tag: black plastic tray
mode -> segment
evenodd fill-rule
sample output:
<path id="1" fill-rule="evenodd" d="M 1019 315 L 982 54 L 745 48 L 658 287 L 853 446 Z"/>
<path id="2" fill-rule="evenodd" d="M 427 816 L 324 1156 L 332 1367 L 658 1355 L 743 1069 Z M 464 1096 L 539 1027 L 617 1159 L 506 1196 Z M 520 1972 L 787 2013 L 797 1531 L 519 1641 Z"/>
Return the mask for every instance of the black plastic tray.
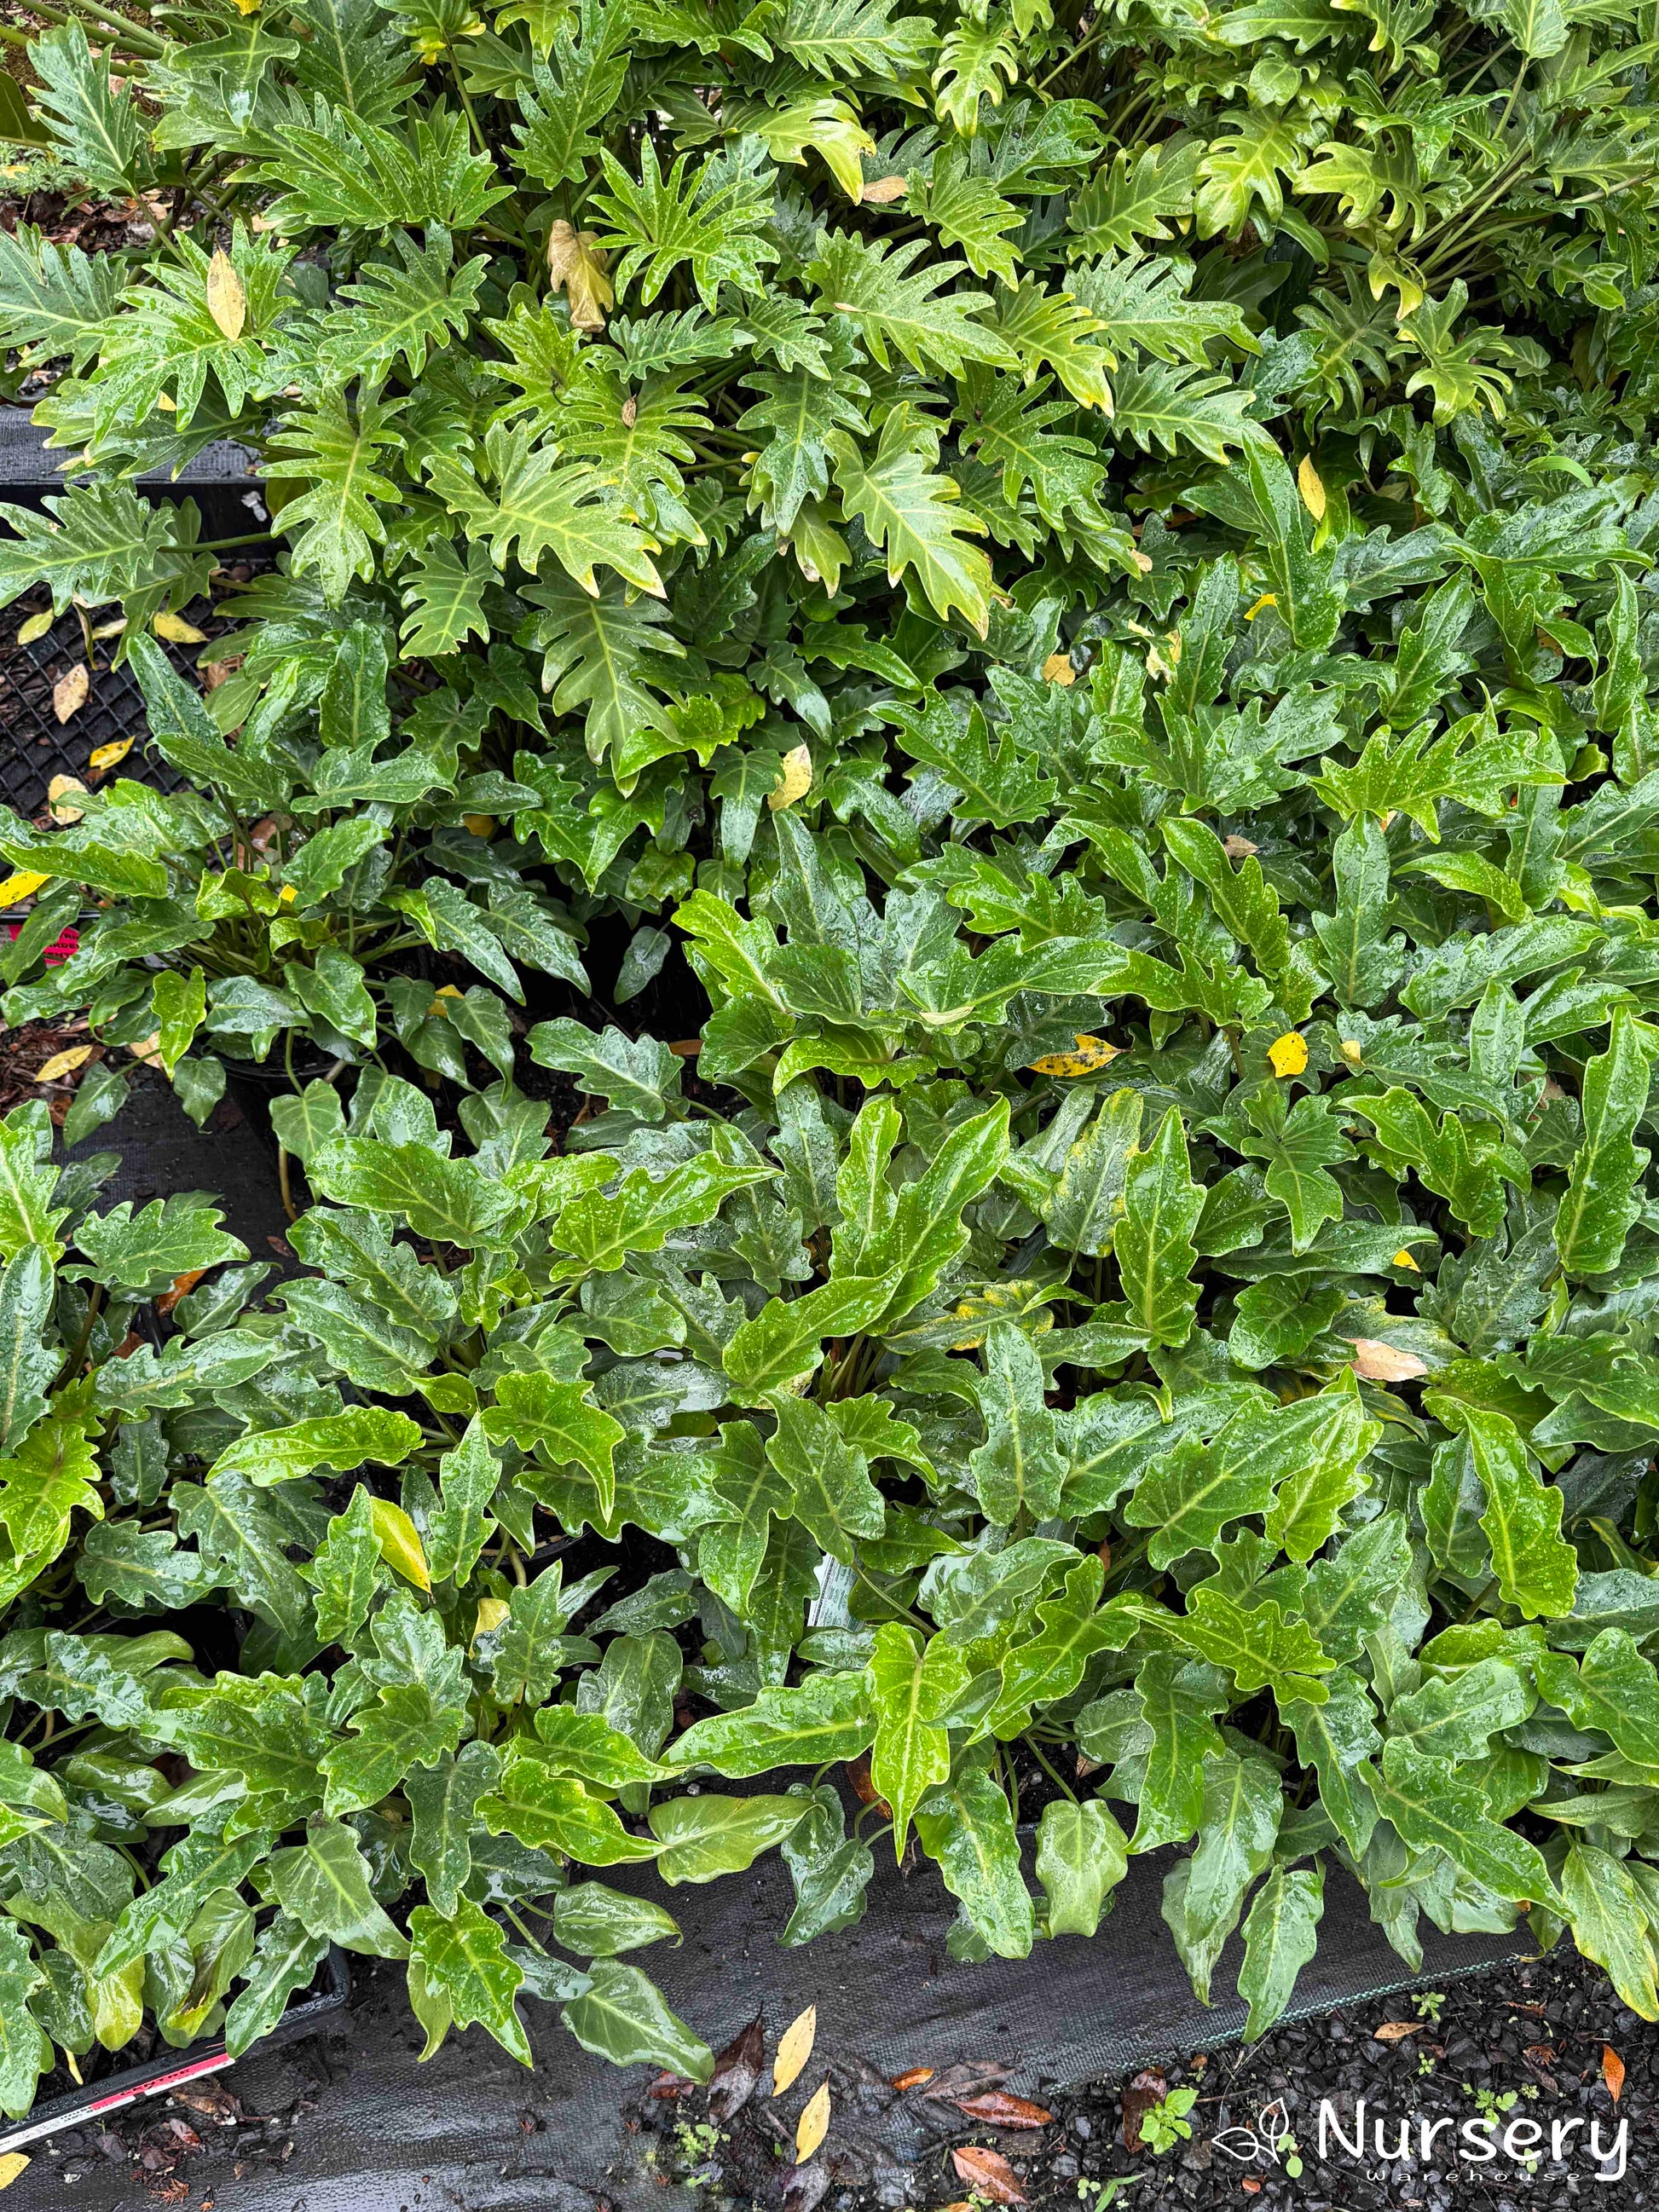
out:
<path id="1" fill-rule="evenodd" d="M 0 2136 L 0 2157 L 68 2128 L 96 2120 L 142 2100 L 227 2069 L 240 2062 L 228 2054 L 222 2037 L 155 2056 L 149 2061 L 35 2106 L 21 2122 Z M 240 2057 L 263 2052 L 315 2030 L 331 2014 L 344 2007 L 350 1994 L 350 1972 L 344 1953 L 331 1946 L 324 1966 L 327 1985 L 321 1993 L 290 2008 L 270 2032 L 251 2045 Z"/>

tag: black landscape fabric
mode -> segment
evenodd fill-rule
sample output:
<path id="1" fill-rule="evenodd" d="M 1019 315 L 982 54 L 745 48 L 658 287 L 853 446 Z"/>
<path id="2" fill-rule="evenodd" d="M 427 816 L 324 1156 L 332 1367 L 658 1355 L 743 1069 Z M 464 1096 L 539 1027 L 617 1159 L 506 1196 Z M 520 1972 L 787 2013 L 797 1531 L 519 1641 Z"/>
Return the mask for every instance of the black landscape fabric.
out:
<path id="1" fill-rule="evenodd" d="M 918 2100 L 897 2099 L 877 2112 L 860 2085 L 914 2066 L 994 2062 L 1016 2090 L 1121 2076 L 1147 2060 L 1228 2040 L 1242 2029 L 1245 2009 L 1229 1996 L 1241 1953 L 1235 1937 L 1217 1969 L 1215 2008 L 1200 2006 L 1175 1956 L 1158 1909 L 1170 1852 L 1134 1859 L 1097 1938 L 1054 1942 L 1025 1960 L 957 1966 L 945 1949 L 956 1908 L 927 1865 L 908 1881 L 890 1863 L 879 1869 L 861 1924 L 794 1951 L 775 1942 L 790 1909 L 787 1872 L 768 1861 L 743 1880 L 677 1891 L 669 1899 L 684 1942 L 652 1951 L 652 1971 L 670 2002 L 716 2050 L 763 2010 L 769 2039 L 810 2003 L 819 2015 L 813 2068 L 839 2084 L 864 2168 L 896 2208 L 908 2203 L 904 2179 L 933 2139 Z M 250 2114 L 299 2103 L 270 2140 L 270 2155 L 233 2157 L 230 2146 L 187 2166 L 191 2212 L 208 2193 L 228 2212 L 418 2212 L 429 2206 L 498 2212 L 640 2212 L 672 2202 L 647 2132 L 629 2126 L 623 2108 L 650 2077 L 642 2067 L 623 2071 L 579 2050 L 550 2007 L 522 2001 L 538 2063 L 527 2073 L 478 2030 L 454 2036 L 424 2065 L 396 1966 L 354 1960 L 355 1994 L 341 2038 L 249 2057 L 224 2079 Z M 1414 1982 L 1347 1880 L 1334 1875 L 1319 1952 L 1298 1983 L 1292 2020 L 1411 1985 L 1434 1985 L 1531 1950 L 1524 1936 L 1430 1937 Z M 154 2204 L 143 2173 L 87 2136 L 85 2146 L 40 2155 L 9 2194 L 5 2212 L 40 2212 L 70 2203 L 82 2212 Z M 606 1877 L 618 1888 L 651 1882 L 620 1867 Z M 149 2112 L 127 2115 L 124 2136 L 137 2139 Z M 1150 2212 L 1157 2199 L 1140 2191 L 1134 2212 Z"/>

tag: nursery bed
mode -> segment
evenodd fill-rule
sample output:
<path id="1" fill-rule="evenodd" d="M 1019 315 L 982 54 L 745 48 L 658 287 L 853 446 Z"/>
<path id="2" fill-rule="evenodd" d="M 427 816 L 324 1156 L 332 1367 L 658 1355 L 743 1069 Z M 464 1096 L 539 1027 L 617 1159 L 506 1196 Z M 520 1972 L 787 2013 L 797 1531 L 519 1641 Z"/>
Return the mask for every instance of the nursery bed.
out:
<path id="1" fill-rule="evenodd" d="M 775 1943 L 789 1909 L 788 1877 L 774 1857 L 741 1881 L 681 1889 L 666 1899 L 684 1934 L 679 1948 L 653 1951 L 652 1970 L 669 2002 L 717 2050 L 759 2012 L 769 2039 L 809 2004 L 818 2008 L 814 2063 L 781 2107 L 789 2118 L 828 2069 L 842 2113 L 829 2147 L 847 2160 L 839 2186 L 875 2188 L 884 2205 L 939 2203 L 948 2185 L 937 2176 L 940 2115 L 921 2094 L 891 2094 L 888 2078 L 914 2066 L 978 2065 L 1018 2094 L 1122 2077 L 1157 2058 L 1225 2044 L 1240 2033 L 1243 2008 L 1224 2001 L 1208 2013 L 1194 1999 L 1158 1915 L 1159 1891 L 1170 1852 L 1134 1859 L 1098 1936 L 1044 1946 L 1030 1959 L 958 1967 L 945 1954 L 955 1906 L 927 1869 L 907 1881 L 890 1862 L 879 1867 L 863 1923 L 798 1951 Z M 642 2067 L 624 2072 L 579 2051 L 550 2007 L 523 2003 L 537 2066 L 529 2075 L 477 2030 L 451 2039 L 424 2067 L 398 1966 L 362 1960 L 355 1972 L 349 2046 L 329 2043 L 332 2084 L 293 2132 L 293 2154 L 279 2168 L 251 2171 L 222 2202 L 224 2212 L 288 2212 L 302 2196 L 308 2212 L 394 2212 L 427 2203 L 465 2205 L 471 2212 L 577 2212 L 605 2202 L 617 2212 L 662 2205 L 675 2151 L 658 2148 L 634 2106 L 651 2081 Z M 1293 2018 L 1305 2020 L 1415 1985 L 1437 1988 L 1523 1953 L 1526 1937 L 1431 1938 L 1421 1976 L 1410 1977 L 1351 1885 L 1334 1875 L 1323 1942 L 1299 1985 Z M 75 2202 L 109 2209 L 132 2202 L 131 2175 L 102 2159 L 82 2172 Z M 17 2184 L 7 2212 L 63 2203 L 63 2191 L 46 2160 Z M 231 2179 L 223 2151 L 191 2170 L 198 2196 Z M 1240 1954 L 1235 1939 L 1217 1970 L 1217 1992 L 1230 1989 Z M 648 1887 L 651 1878 L 611 1869 L 613 1887 Z M 239 2075 L 228 2085 L 248 2101 Z"/>

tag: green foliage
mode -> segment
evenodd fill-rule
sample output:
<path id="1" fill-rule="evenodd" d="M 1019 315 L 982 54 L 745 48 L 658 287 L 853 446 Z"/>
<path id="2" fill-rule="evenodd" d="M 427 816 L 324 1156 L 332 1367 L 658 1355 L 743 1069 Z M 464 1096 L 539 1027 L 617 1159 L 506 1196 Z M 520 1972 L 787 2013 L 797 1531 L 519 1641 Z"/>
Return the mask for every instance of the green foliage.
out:
<path id="1" fill-rule="evenodd" d="M 920 1850 L 957 1903 L 963 1959 L 1097 1934 L 1131 1855 L 1170 1847 L 1163 1917 L 1201 1996 L 1234 1932 L 1252 2036 L 1290 2004 L 1339 1866 L 1414 1966 L 1419 1929 L 1571 1930 L 1638 2011 L 1659 2011 L 1655 1059 L 1659 994 L 1654 118 L 1640 25 L 1608 11 L 1096 12 L 853 5 L 356 9 L 319 40 L 309 6 L 270 0 L 256 19 L 40 40 L 41 126 L 96 190 L 163 195 L 155 240 L 95 260 L 24 228 L 0 242 L 0 328 L 78 477 L 43 515 L 7 509 L 0 595 L 120 611 L 170 792 L 117 775 L 68 824 L 7 818 L 6 1019 L 85 1016 L 106 1055 L 76 1095 L 65 1140 L 112 1115 L 143 1059 L 204 1120 L 235 1064 L 280 1057 L 300 1275 L 272 1285 L 200 1194 L 100 1208 L 109 1158 L 64 1166 L 43 1104 L 0 1120 L 0 2108 L 25 2109 L 71 1996 L 106 2040 L 263 2033 L 334 1942 L 402 1963 L 428 2047 L 472 2025 L 527 2059 L 526 2008 L 553 2002 L 583 2048 L 703 2079 L 713 2060 L 629 1955 L 676 1932 L 667 1893 L 781 1856 L 795 1888 L 785 1943 L 856 1924 L 881 1850 Z M 259 452 L 282 558 L 235 598 L 201 695 L 155 642 L 211 575 L 194 510 L 148 505 L 131 480 L 228 435 Z M 591 924 L 623 919 L 630 946 L 608 1008 L 581 961 Z M 208 1607 L 240 1656 L 210 1677 L 173 1623 Z M 1013 1786 L 1029 1752 L 1068 1778 L 1028 1829 Z M 659 1036 L 627 1006 L 665 972 L 688 1011 Z M 867 1756 L 873 1800 L 849 1825 L 833 1769 Z M 586 1101 L 553 1129 L 543 1070 Z"/>

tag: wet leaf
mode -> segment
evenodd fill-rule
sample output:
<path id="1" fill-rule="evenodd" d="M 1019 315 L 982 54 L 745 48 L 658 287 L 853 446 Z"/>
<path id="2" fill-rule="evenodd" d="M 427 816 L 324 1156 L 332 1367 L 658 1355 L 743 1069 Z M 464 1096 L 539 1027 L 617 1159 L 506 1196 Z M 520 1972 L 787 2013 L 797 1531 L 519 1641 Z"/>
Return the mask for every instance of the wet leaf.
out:
<path id="1" fill-rule="evenodd" d="M 100 775 L 126 758 L 137 739 L 131 736 L 94 749 L 88 758 L 88 771 L 96 775 Z"/>
<path id="2" fill-rule="evenodd" d="M 1277 1038 L 1268 1048 L 1268 1059 L 1274 1075 L 1281 1079 L 1298 1076 L 1304 1073 L 1308 1066 L 1309 1054 L 1306 1040 L 1297 1032 L 1289 1032 Z"/>

